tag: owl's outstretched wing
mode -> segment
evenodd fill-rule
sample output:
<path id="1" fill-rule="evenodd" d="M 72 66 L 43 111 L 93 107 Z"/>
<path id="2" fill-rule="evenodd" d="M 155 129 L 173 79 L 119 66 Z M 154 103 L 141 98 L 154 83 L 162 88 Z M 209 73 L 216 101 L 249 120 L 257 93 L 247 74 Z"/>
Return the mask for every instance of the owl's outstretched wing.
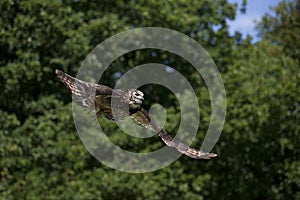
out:
<path id="1" fill-rule="evenodd" d="M 121 90 L 118 89 L 114 90 L 108 86 L 85 82 L 69 75 L 61 71 L 56 69 L 55 72 L 60 81 L 64 84 L 70 93 L 72 94 L 75 101 L 79 101 L 89 112 L 96 111 L 96 116 L 99 117 L 103 115 L 108 119 L 114 121 L 123 120 L 131 112 L 140 106 L 143 100 L 143 93 L 135 89 Z"/>
<path id="2" fill-rule="evenodd" d="M 192 158 L 197 159 L 209 159 L 217 156 L 217 154 L 205 152 L 192 148 L 191 148 L 187 145 L 180 142 L 172 138 L 164 129 L 160 128 L 157 124 L 144 109 L 141 109 L 130 116 L 143 126 L 148 129 L 158 134 L 166 145 L 175 148 L 180 152 Z"/>
<path id="3" fill-rule="evenodd" d="M 77 101 L 81 101 L 82 105 L 88 107 L 95 104 L 95 96 L 100 95 L 112 95 L 113 90 L 109 87 L 104 85 L 100 85 L 92 83 L 88 83 L 75 78 L 61 71 L 56 69 L 55 72 L 60 81 L 62 82 Z"/>

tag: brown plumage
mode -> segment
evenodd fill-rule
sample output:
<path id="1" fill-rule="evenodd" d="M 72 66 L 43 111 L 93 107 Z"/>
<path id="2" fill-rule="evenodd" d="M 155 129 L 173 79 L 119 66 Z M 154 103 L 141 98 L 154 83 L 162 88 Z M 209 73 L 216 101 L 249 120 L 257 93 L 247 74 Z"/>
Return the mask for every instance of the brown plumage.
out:
<path id="1" fill-rule="evenodd" d="M 151 117 L 141 106 L 143 100 L 144 100 L 142 91 L 137 90 L 133 89 L 122 91 L 124 90 L 114 90 L 108 86 L 85 82 L 75 78 L 57 69 L 55 72 L 60 81 L 63 83 L 77 101 L 81 102 L 82 105 L 90 109 L 95 109 L 97 113 L 97 117 L 103 115 L 107 118 L 114 121 L 121 120 L 130 115 L 134 119 L 140 124 L 146 128 L 158 134 L 161 138 L 165 144 L 176 149 L 180 152 L 192 158 L 197 159 L 209 159 L 217 156 L 217 154 L 204 152 L 200 150 L 195 149 L 172 138 L 167 132 L 157 125 L 157 124 Z M 115 100 L 113 108 L 111 107 L 112 103 L 111 102 Z"/>

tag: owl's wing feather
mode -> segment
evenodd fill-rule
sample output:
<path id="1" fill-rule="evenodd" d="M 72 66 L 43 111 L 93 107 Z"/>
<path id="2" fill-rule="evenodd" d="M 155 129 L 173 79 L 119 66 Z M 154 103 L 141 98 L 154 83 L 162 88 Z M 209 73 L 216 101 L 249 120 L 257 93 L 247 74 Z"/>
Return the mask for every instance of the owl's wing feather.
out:
<path id="1" fill-rule="evenodd" d="M 89 107 L 95 103 L 95 96 L 104 95 L 111 95 L 113 91 L 110 87 L 104 85 L 100 85 L 92 83 L 88 83 L 75 78 L 61 71 L 56 69 L 55 72 L 60 81 L 62 82 L 73 96 L 77 100 L 82 102 L 83 106 Z"/>
<path id="2" fill-rule="evenodd" d="M 192 148 L 185 144 L 172 138 L 166 131 L 157 125 L 157 124 L 144 109 L 140 109 L 140 110 L 130 115 L 139 123 L 146 128 L 152 131 L 157 133 L 161 138 L 165 144 L 176 149 L 180 152 L 192 158 L 197 159 L 209 159 L 217 156 L 217 154 L 205 152 Z"/>

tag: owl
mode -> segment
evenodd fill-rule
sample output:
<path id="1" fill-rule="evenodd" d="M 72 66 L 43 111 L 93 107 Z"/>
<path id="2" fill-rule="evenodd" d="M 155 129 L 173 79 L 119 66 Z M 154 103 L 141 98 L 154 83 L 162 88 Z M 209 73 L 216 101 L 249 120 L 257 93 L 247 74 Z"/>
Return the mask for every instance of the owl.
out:
<path id="1" fill-rule="evenodd" d="M 153 120 L 146 110 L 141 107 L 144 99 L 144 95 L 141 91 L 134 89 L 123 90 L 113 89 L 105 85 L 86 82 L 73 77 L 57 69 L 55 71 L 58 78 L 66 87 L 68 91 L 72 94 L 74 99 L 79 102 L 85 107 L 90 110 L 95 110 L 97 118 L 103 116 L 110 120 L 115 121 L 123 120 L 125 117 L 130 116 L 141 125 L 157 134 L 167 146 L 175 148 L 178 151 L 185 155 L 195 159 L 209 159 L 217 156 L 217 154 L 206 152 L 192 148 L 185 144 L 172 138 L 170 135 Z"/>

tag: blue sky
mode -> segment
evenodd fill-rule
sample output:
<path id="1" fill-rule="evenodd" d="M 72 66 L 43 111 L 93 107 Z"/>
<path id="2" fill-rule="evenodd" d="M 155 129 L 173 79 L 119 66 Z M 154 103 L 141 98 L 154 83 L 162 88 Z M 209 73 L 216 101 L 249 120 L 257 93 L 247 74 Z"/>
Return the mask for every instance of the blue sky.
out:
<path id="1" fill-rule="evenodd" d="M 238 3 L 239 6 L 236 18 L 234 21 L 228 21 L 228 23 L 230 27 L 230 33 L 232 34 L 236 31 L 237 31 L 241 32 L 245 37 L 247 33 L 253 37 L 253 42 L 257 41 L 259 39 L 256 37 L 257 33 L 255 30 L 255 24 L 254 20 L 259 21 L 265 13 L 272 13 L 270 9 L 270 6 L 274 7 L 274 6 L 278 5 L 278 3 L 282 0 L 248 0 L 247 2 L 246 13 L 244 14 L 239 11 L 239 8 L 240 10 L 242 4 L 242 0 L 229 0 L 229 2 L 234 3 Z"/>

